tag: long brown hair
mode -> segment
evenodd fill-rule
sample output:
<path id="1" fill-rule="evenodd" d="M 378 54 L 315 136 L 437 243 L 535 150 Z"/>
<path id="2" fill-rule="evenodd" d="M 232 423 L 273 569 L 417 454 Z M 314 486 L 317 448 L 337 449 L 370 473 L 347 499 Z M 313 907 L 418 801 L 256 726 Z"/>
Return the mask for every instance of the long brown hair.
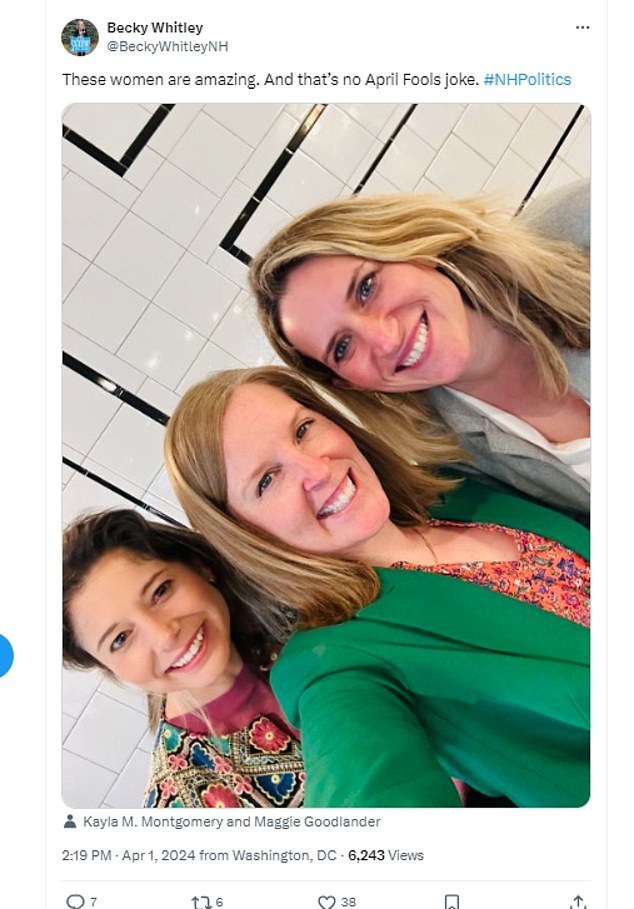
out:
<path id="1" fill-rule="evenodd" d="M 120 509 L 80 516 L 65 529 L 63 540 L 63 663 L 67 668 L 82 669 L 97 667 L 107 674 L 113 674 L 79 644 L 72 621 L 71 606 L 74 597 L 83 586 L 90 572 L 106 554 L 119 550 L 138 560 L 152 559 L 185 565 L 204 577 L 211 577 L 227 603 L 230 619 L 231 638 L 244 663 L 257 673 L 270 664 L 291 628 L 290 616 L 279 613 L 279 622 L 262 621 L 242 602 L 239 579 L 229 564 L 224 561 L 203 536 L 188 529 L 147 521 L 134 510 Z M 148 703 L 151 727 L 155 728 L 161 713 L 162 697 L 150 693 Z"/>
<path id="2" fill-rule="evenodd" d="M 275 616 L 280 609 L 291 608 L 297 610 L 299 627 L 312 627 L 344 620 L 377 597 L 379 588 L 377 576 L 371 567 L 354 561 L 308 554 L 284 543 L 233 515 L 228 507 L 226 474 L 222 446 L 222 425 L 227 406 L 236 388 L 245 383 L 261 383 L 277 388 L 299 403 L 336 423 L 347 432 L 375 471 L 391 505 L 391 521 L 402 526 L 416 526 L 427 520 L 427 508 L 455 485 L 455 481 L 442 478 L 429 470 L 413 466 L 382 441 L 346 416 L 302 377 L 285 368 L 271 366 L 244 370 L 230 370 L 217 373 L 189 390 L 179 403 L 168 424 L 165 442 L 165 464 L 176 494 L 191 523 L 251 585 L 251 591 L 244 593 L 246 600 L 259 614 Z M 454 456 L 457 461 L 461 453 L 454 448 Z"/>

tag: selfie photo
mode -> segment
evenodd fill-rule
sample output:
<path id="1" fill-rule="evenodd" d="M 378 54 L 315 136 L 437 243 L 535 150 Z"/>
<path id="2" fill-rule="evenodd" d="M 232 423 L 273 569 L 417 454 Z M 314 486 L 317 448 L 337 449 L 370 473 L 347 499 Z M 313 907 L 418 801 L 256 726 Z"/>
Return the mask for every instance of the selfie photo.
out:
<path id="1" fill-rule="evenodd" d="M 578 104 L 314 104 L 75 104 L 63 114 L 63 635 L 62 796 L 68 808 L 295 807 L 578 807 L 589 799 L 590 451 L 590 116 Z"/>

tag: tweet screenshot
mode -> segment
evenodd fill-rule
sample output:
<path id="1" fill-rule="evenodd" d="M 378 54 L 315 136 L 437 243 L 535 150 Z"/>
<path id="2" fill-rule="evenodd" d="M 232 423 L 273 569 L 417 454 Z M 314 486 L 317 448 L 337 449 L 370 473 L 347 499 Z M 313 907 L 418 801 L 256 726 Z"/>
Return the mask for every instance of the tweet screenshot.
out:
<path id="1" fill-rule="evenodd" d="M 115 2 L 46 12 L 46 606 L 40 701 L 30 707 L 43 726 L 27 747 L 41 749 L 45 853 L 44 894 L 46 909 L 246 909 L 250 907 L 325 909 L 601 909 L 606 906 L 606 677 L 605 438 L 593 438 L 592 523 L 595 608 L 590 636 L 590 300 L 604 300 L 606 280 L 606 11 L 603 5 L 463 3 L 430 9 L 397 0 L 379 11 L 326 1 L 316 7 Z M 0 629 L 0 684 L 13 704 L 21 702 L 29 614 Z M 593 387 L 600 426 L 605 414 L 605 311 L 593 307 Z"/>

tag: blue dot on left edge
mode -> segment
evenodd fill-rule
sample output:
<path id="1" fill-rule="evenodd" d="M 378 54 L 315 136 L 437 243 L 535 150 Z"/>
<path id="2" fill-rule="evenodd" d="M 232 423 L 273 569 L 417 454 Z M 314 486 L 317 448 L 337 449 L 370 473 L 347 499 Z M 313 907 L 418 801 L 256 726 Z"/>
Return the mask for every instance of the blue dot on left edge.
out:
<path id="1" fill-rule="evenodd" d="M 0 676 L 2 676 L 8 672 L 12 665 L 14 657 L 13 649 L 9 641 L 4 636 L 0 634 Z"/>

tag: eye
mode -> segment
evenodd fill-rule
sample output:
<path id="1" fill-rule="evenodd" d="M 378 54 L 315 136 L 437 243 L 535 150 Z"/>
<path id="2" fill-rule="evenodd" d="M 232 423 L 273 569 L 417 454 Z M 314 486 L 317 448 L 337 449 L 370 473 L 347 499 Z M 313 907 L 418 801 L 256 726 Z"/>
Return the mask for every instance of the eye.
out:
<path id="1" fill-rule="evenodd" d="M 272 481 L 274 475 L 270 472 L 266 472 L 262 477 L 258 483 L 257 488 L 257 493 L 259 497 L 261 497 Z"/>
<path id="2" fill-rule="evenodd" d="M 310 426 L 314 421 L 311 419 L 302 422 L 298 427 L 295 434 L 296 441 L 301 441 L 305 436 Z"/>
<path id="3" fill-rule="evenodd" d="M 341 363 L 345 358 L 347 354 L 350 342 L 350 338 L 347 336 L 343 336 L 336 344 L 333 350 L 333 359 L 336 365 L 337 364 Z"/>
<path id="4" fill-rule="evenodd" d="M 121 649 L 125 644 L 129 636 L 129 632 L 125 631 L 120 633 L 112 640 L 110 647 L 110 652 L 115 652 Z"/>
<path id="5" fill-rule="evenodd" d="M 371 296 L 375 282 L 375 273 L 373 272 L 364 277 L 358 284 L 357 292 L 358 300 L 363 306 Z"/>
<path id="6" fill-rule="evenodd" d="M 168 593 L 172 586 L 172 580 L 166 579 L 157 586 L 153 592 L 152 597 L 152 601 L 155 602 L 159 600 L 163 597 Z"/>

